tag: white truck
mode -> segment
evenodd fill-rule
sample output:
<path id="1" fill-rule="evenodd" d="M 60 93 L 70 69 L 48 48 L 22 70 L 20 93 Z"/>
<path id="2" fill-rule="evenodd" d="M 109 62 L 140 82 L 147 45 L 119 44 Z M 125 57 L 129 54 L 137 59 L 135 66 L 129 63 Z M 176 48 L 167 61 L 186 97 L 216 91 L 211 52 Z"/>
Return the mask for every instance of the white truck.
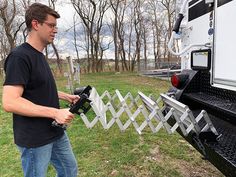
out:
<path id="1" fill-rule="evenodd" d="M 200 135 L 196 135 L 193 133 L 183 137 L 190 143 L 226 176 L 236 176 L 236 54 L 236 35 L 234 35 L 236 24 L 234 20 L 236 19 L 236 0 L 185 0 L 182 4 L 181 9 L 173 30 L 171 39 L 168 46 L 170 51 L 173 55 L 177 55 L 181 57 L 181 65 L 182 73 L 174 75 L 171 79 L 173 87 L 167 94 L 190 108 L 194 115 L 198 115 L 200 111 L 205 110 L 217 131 L 219 136 L 216 136 L 210 132 L 206 132 Z M 183 48 L 179 51 L 174 50 L 176 40 Z"/>
<path id="2" fill-rule="evenodd" d="M 234 18 L 236 19 L 236 0 L 184 0 L 168 45 L 170 52 L 174 55 L 179 55 L 181 58 L 182 69 L 181 73 L 174 74 L 171 79 L 173 87 L 166 94 L 160 94 L 160 96 L 156 101 L 140 92 L 136 98 L 129 93 L 123 97 L 117 89 L 112 97 L 107 90 L 100 97 L 95 88 L 89 87 L 76 89 L 74 94 L 79 94 L 82 98 L 70 109 L 71 112 L 79 114 L 87 127 L 92 128 L 96 123 L 100 122 L 105 129 L 109 129 L 112 125 L 117 124 L 121 131 L 126 130 L 129 126 L 133 126 L 140 135 L 143 129 L 148 126 L 153 133 L 157 133 L 162 127 L 169 133 L 173 133 L 177 131 L 208 160 L 222 172 L 226 176 L 236 177 L 236 67 L 236 59 L 235 55 L 236 47 L 236 36 L 234 32 L 236 25 Z M 91 107 L 96 116 L 92 119 L 88 119 L 85 114 Z M 180 51 L 173 50 L 176 41 L 183 46 Z M 123 112 L 128 115 L 128 119 L 124 125 L 121 121 Z M 137 122 L 136 117 L 140 115 L 144 118 L 143 122 Z M 112 119 L 107 119 L 106 112 L 112 115 Z M 61 126 L 66 129 L 66 126 L 60 125 L 54 122 L 53 126 Z M 138 99 L 142 100 L 143 104 L 139 105 Z M 108 102 L 103 102 L 104 98 L 108 99 Z M 130 110 L 135 108 L 136 112 Z M 116 101 L 120 102 L 116 105 Z"/>

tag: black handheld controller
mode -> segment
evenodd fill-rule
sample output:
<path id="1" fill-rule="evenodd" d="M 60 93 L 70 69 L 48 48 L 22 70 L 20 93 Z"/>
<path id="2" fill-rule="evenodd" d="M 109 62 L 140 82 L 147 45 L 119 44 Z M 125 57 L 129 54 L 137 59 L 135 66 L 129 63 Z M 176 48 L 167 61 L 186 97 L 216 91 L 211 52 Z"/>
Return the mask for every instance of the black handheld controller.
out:
<path id="1" fill-rule="evenodd" d="M 90 102 L 91 102 L 88 98 L 87 94 L 83 94 L 79 96 L 81 97 L 80 98 L 75 104 L 71 105 L 70 109 L 69 111 L 74 114 L 74 113 L 80 115 L 81 113 L 85 113 L 84 114 L 88 112 L 91 107 Z"/>
<path id="2" fill-rule="evenodd" d="M 82 113 L 86 114 L 89 111 L 91 107 L 90 102 L 92 102 L 88 99 L 90 94 L 91 88 L 92 90 L 91 86 L 88 86 L 82 89 L 76 89 L 79 90 L 79 93 L 77 90 L 77 93 L 76 92 L 75 90 L 75 94 L 79 94 L 80 98 L 76 103 L 71 105 L 69 110 L 71 113 L 80 115 Z M 52 126 L 60 127 L 64 129 L 65 131 L 67 127 L 67 125 L 63 124 L 60 124 L 55 121 L 53 121 L 52 124 Z"/>

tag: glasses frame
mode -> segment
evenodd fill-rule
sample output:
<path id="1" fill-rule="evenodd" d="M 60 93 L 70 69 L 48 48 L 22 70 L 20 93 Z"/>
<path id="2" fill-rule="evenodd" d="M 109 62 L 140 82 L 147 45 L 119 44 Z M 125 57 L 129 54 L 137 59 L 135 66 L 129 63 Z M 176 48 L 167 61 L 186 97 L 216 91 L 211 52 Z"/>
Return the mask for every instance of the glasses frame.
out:
<path id="1" fill-rule="evenodd" d="M 42 22 L 45 23 L 49 28 L 53 29 L 58 30 L 58 28 L 56 24 L 47 22 L 47 21 Z"/>

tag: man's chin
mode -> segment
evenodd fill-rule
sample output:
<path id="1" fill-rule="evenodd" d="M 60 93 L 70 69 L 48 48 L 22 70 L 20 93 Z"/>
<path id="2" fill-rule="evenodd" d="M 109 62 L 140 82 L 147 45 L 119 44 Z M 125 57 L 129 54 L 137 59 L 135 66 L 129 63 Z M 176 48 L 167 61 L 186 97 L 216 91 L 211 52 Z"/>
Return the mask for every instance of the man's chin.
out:
<path id="1" fill-rule="evenodd" d="M 53 42 L 53 40 L 49 40 L 48 42 L 47 40 L 47 45 L 54 43 Z"/>

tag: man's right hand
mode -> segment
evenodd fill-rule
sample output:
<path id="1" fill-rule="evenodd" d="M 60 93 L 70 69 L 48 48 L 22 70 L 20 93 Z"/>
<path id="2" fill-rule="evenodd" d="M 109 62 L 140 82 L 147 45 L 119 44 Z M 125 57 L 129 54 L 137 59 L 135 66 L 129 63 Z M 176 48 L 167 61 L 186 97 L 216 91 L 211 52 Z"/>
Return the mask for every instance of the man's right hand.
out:
<path id="1" fill-rule="evenodd" d="M 74 114 L 71 113 L 68 108 L 64 109 L 57 109 L 57 110 L 54 117 L 55 121 L 60 124 L 69 124 L 73 119 L 75 117 Z"/>

